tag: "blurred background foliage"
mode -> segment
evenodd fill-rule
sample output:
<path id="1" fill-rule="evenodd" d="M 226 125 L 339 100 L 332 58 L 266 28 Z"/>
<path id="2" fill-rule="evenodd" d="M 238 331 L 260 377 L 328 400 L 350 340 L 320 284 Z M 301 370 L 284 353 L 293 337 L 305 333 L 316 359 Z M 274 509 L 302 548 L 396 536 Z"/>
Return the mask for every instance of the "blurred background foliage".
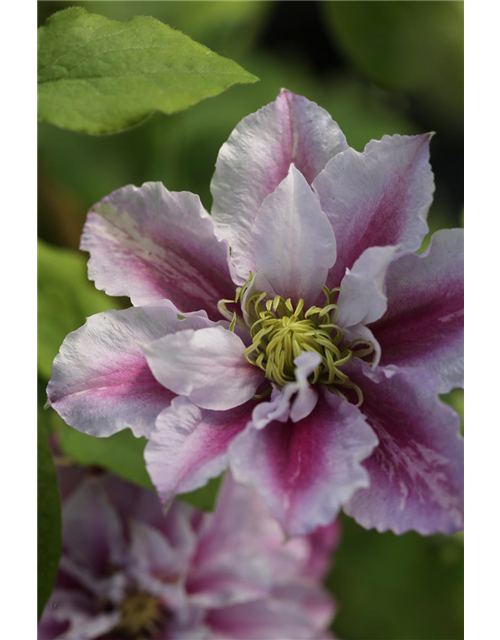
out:
<path id="1" fill-rule="evenodd" d="M 124 184 L 160 180 L 171 190 L 188 190 L 199 194 L 207 210 L 211 205 L 209 186 L 219 148 L 240 119 L 274 99 L 281 86 L 303 94 L 327 109 L 345 132 L 351 146 L 361 151 L 368 141 L 386 134 L 437 131 L 432 143 L 432 159 L 436 180 L 436 197 L 429 216 L 431 230 L 463 225 L 463 2 L 147 2 L 51 2 L 38 3 L 40 26 L 53 12 L 75 5 L 120 21 L 135 15 L 150 15 L 173 26 L 222 55 L 231 58 L 261 79 L 258 84 L 235 86 L 227 92 L 170 117 L 153 114 L 145 124 L 117 135 L 96 137 L 64 131 L 47 124 L 39 124 L 39 234 L 42 240 L 39 252 L 39 354 L 40 404 L 45 403 L 44 390 L 52 361 L 66 333 L 80 326 L 91 313 L 128 304 L 95 291 L 85 277 L 85 256 L 76 252 L 87 209 L 100 198 Z M 344 640 L 458 640 L 463 637 L 463 536 L 397 536 L 363 530 L 348 518 L 342 518 L 344 537 L 328 580 L 339 605 L 333 631 Z M 41 417 L 49 429 L 59 431 L 63 456 L 80 464 L 100 464 L 116 471 L 125 465 L 137 483 L 148 485 L 140 454 L 144 443 L 122 434 L 105 451 L 93 445 L 101 443 L 66 428 L 50 410 Z M 444 399 L 463 415 L 463 394 L 455 391 Z"/>

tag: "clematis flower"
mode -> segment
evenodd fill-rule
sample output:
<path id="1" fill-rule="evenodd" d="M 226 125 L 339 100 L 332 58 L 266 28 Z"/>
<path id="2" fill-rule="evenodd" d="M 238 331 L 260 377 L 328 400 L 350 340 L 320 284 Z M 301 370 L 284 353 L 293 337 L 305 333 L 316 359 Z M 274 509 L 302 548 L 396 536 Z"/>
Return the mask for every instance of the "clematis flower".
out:
<path id="1" fill-rule="evenodd" d="M 326 640 L 333 613 L 333 600 L 321 587 L 321 580 L 328 569 L 330 557 L 339 537 L 337 524 L 318 530 L 311 536 L 285 541 L 279 526 L 264 507 L 254 490 L 234 483 L 228 474 L 223 484 L 215 512 L 211 514 L 200 512 L 184 503 L 175 503 L 165 518 L 156 494 L 108 475 L 86 477 L 72 491 L 65 488 L 66 497 L 63 504 L 63 551 L 55 587 L 39 625 L 38 640 L 125 640 L 147 638 L 151 640 L 283 640 Z"/>
<path id="2" fill-rule="evenodd" d="M 148 469 L 163 501 L 202 486 L 229 466 L 237 481 L 254 486 L 289 535 L 302 535 L 332 521 L 341 507 L 364 527 L 401 533 L 412 529 L 424 534 L 456 531 L 463 527 L 463 442 L 459 434 L 459 417 L 437 396 L 463 384 L 463 230 L 435 232 L 427 252 L 415 254 L 428 230 L 426 219 L 435 186 L 428 158 L 431 135 L 391 136 L 370 142 L 361 154 L 349 147 L 337 124 L 317 105 L 284 89 L 274 102 L 242 120 L 220 150 L 212 183 L 213 208 L 210 216 L 194 194 L 170 192 L 158 183 L 123 187 L 94 206 L 87 217 L 81 247 L 90 252 L 89 277 L 110 295 L 130 296 L 134 308 L 92 316 L 85 326 L 67 337 L 54 363 L 48 394 L 51 405 L 72 427 L 96 436 L 107 436 L 125 427 L 149 439 L 145 454 Z"/>

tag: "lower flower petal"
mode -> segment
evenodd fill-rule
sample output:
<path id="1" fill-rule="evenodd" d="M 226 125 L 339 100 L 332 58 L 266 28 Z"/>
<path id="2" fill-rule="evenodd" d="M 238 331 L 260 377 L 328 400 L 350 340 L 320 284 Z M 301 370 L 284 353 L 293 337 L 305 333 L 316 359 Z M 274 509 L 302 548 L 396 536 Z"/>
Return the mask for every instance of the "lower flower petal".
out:
<path id="1" fill-rule="evenodd" d="M 249 403 L 238 408 L 222 412 L 208 411 L 201 409 L 185 398 L 179 397 L 173 401 L 171 407 L 162 412 L 158 417 L 155 428 L 145 449 L 146 464 L 151 477 L 163 502 L 168 502 L 174 495 L 191 491 L 205 485 L 209 479 L 217 476 L 227 467 L 227 450 L 234 437 L 243 430 L 250 419 L 253 403 Z"/>
<path id="2" fill-rule="evenodd" d="M 245 403 L 252 397 L 263 380 L 263 374 L 261 370 L 247 362 L 244 356 L 245 344 L 236 334 L 222 327 L 212 327 L 199 330 L 189 330 L 166 336 L 156 341 L 143 346 L 143 352 L 154 375 L 161 384 L 178 394 L 186 396 L 199 407 L 215 410 L 225 410 Z"/>
<path id="3" fill-rule="evenodd" d="M 463 229 L 440 230 L 434 234 L 429 249 L 425 254 L 405 256 L 395 261 L 389 268 L 386 279 L 388 303 L 387 312 L 381 320 L 371 327 L 382 349 L 382 364 L 395 364 L 399 366 L 423 367 L 435 371 L 439 378 L 439 393 L 445 393 L 456 387 L 463 387 L 463 316 L 464 310 Z"/>
<path id="4" fill-rule="evenodd" d="M 47 390 L 50 404 L 69 425 L 80 431 L 95 436 L 109 436 L 125 428 L 131 428 L 136 436 L 147 436 L 153 427 L 157 415 L 170 404 L 174 394 L 165 388 L 155 379 L 137 342 L 147 343 L 157 339 L 168 333 L 189 328 L 213 326 L 204 314 L 189 314 L 184 320 L 179 320 L 176 308 L 166 301 L 157 304 L 118 311 L 107 311 L 90 317 L 85 325 L 67 336 L 53 365 L 51 378 Z"/>
<path id="5" fill-rule="evenodd" d="M 64 554 L 67 559 L 96 578 L 105 577 L 108 566 L 119 566 L 123 561 L 125 550 L 125 541 L 119 518 L 98 482 L 91 478 L 87 478 L 71 495 L 65 503 L 62 523 L 64 546 Z"/>
<path id="6" fill-rule="evenodd" d="M 186 587 L 190 596 L 190 602 L 204 608 L 216 608 L 254 600 L 264 597 L 268 594 L 272 576 L 271 568 L 266 565 L 254 550 L 246 549 L 235 549 L 224 557 L 220 557 L 212 566 L 206 566 L 192 572 L 188 577 Z"/>
<path id="7" fill-rule="evenodd" d="M 244 432 L 235 439 L 230 448 L 230 466 L 236 480 L 256 487 L 272 513 L 279 521 L 287 533 L 294 536 L 308 534 L 319 526 L 329 524 L 337 514 L 342 504 L 348 501 L 356 490 L 369 484 L 368 474 L 360 462 L 370 455 L 377 442 L 377 438 L 358 409 L 326 391 L 320 398 L 314 411 L 299 422 L 274 422 L 259 431 L 251 423 Z"/>
<path id="8" fill-rule="evenodd" d="M 93 606 L 92 598 L 88 598 L 88 603 L 82 602 L 82 597 L 75 598 L 75 592 L 70 590 L 56 590 L 52 593 L 51 603 L 56 603 L 57 607 L 51 609 L 49 604 L 46 608 L 38 626 L 37 640 L 89 640 L 104 637 L 113 630 L 120 620 L 121 615 L 119 611 L 108 613 L 96 613 Z"/>
<path id="9" fill-rule="evenodd" d="M 329 594 L 312 580 L 295 580 L 279 586 L 273 590 L 273 595 L 283 601 L 288 601 L 306 612 L 311 622 L 319 633 L 328 627 L 334 617 L 335 611 L 334 602 Z M 319 638 L 315 634 L 313 638 Z"/>
<path id="10" fill-rule="evenodd" d="M 116 476 L 110 474 L 100 478 L 100 483 L 116 511 L 124 521 L 129 519 L 144 523 L 162 532 L 174 547 L 176 556 L 179 561 L 186 562 L 192 555 L 196 545 L 196 534 L 192 525 L 193 507 L 182 501 L 177 501 L 170 507 L 167 518 L 160 500 L 156 492 L 146 491 L 141 487 L 127 482 Z"/>
<path id="11" fill-rule="evenodd" d="M 197 564 L 202 567 L 207 563 L 217 562 L 217 555 L 225 555 L 236 547 L 248 548 L 258 550 L 261 555 L 265 549 L 283 548 L 284 538 L 281 527 L 271 515 L 253 487 L 236 482 L 229 471 L 225 475 L 217 497 L 217 502 L 213 517 L 208 520 L 198 542 L 197 557 Z"/>
<path id="12" fill-rule="evenodd" d="M 186 558 L 178 554 L 162 531 L 143 522 L 130 520 L 130 539 L 128 573 L 132 575 L 142 589 L 158 593 L 163 592 L 163 587 L 167 586 L 167 594 L 169 589 L 175 588 L 179 576 L 187 570 L 189 564 Z"/>
<path id="13" fill-rule="evenodd" d="M 327 526 L 319 527 L 308 536 L 308 540 L 310 549 L 310 556 L 305 570 L 302 574 L 308 577 L 319 582 L 323 579 L 331 568 L 332 555 L 340 543 L 341 529 L 339 521 L 337 519 Z"/>
<path id="14" fill-rule="evenodd" d="M 214 631 L 214 637 L 220 640 L 284 640 L 310 640 L 316 637 L 316 630 L 311 620 L 296 604 L 268 598 L 209 611 L 206 617 L 206 624 Z"/>
<path id="15" fill-rule="evenodd" d="M 312 553 L 308 538 L 297 538 L 285 542 L 283 532 L 277 521 L 273 518 L 253 487 L 235 482 L 228 471 L 218 495 L 217 505 L 212 517 L 206 519 L 200 537 L 193 569 L 187 581 L 187 589 L 196 602 L 205 606 L 218 607 L 265 597 L 276 584 L 288 583 L 307 570 Z"/>
<path id="16" fill-rule="evenodd" d="M 167 619 L 163 627 L 159 632 L 159 638 L 169 640 L 215 640 L 210 630 L 200 619 L 202 616 L 202 609 L 193 606 L 194 611 L 188 615 L 186 620 L 183 615 L 180 621 L 175 619 Z"/>
<path id="17" fill-rule="evenodd" d="M 379 377 L 378 383 L 361 374 L 349 376 L 363 389 L 364 400 L 362 410 L 379 439 L 379 445 L 364 465 L 370 474 L 370 486 L 357 493 L 343 509 L 365 528 L 374 528 L 381 532 L 391 530 L 398 534 L 414 529 L 422 534 L 454 532 L 463 528 L 463 440 L 459 433 L 459 416 L 447 405 L 439 401 L 435 391 L 435 378 L 428 372 L 391 369 L 389 378 Z"/>

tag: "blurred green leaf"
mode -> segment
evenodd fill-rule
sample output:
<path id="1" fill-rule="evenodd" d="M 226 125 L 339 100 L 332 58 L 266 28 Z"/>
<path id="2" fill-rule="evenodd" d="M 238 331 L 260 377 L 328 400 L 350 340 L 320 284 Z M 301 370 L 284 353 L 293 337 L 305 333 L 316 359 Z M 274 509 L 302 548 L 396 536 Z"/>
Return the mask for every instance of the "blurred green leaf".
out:
<path id="1" fill-rule="evenodd" d="M 463 540 L 460 535 L 423 537 L 415 533 L 409 533 L 399 536 L 390 533 L 381 534 L 373 530 L 367 531 L 359 526 L 351 519 L 342 516 L 342 542 L 334 558 L 333 567 L 327 580 L 327 584 L 334 594 L 338 605 L 338 612 L 333 627 L 338 637 L 348 640 L 460 640 L 463 636 Z"/>
<path id="2" fill-rule="evenodd" d="M 68 457 L 74 462 L 82 466 L 96 466 L 107 470 L 133 483 L 146 488 L 154 488 L 147 472 L 143 455 L 146 444 L 146 438 L 137 438 L 127 429 L 107 438 L 98 438 L 84 434 L 66 425 L 61 420 L 58 429 L 58 442 L 61 453 Z"/>
<path id="3" fill-rule="evenodd" d="M 59 562 L 61 547 L 61 524 L 60 501 L 58 490 L 56 473 L 50 449 L 48 443 L 48 432 L 43 415 L 40 411 L 38 429 L 38 462 L 37 485 L 38 527 L 37 549 L 38 575 L 38 616 L 41 616 L 46 603 L 52 592 Z"/>
<path id="4" fill-rule="evenodd" d="M 92 0 L 77 3 L 92 12 L 100 14 L 115 20 L 126 20 L 136 15 L 145 15 L 152 16 L 178 29 L 197 41 L 232 58 L 249 48 L 256 36 L 266 25 L 266 18 L 272 9 L 273 2 L 256 2 L 252 0 L 240 0 L 236 2 L 227 2 L 227 0 L 193 1 L 188 2 L 171 0 L 163 2 L 145 0 L 121 2 Z"/>
<path id="5" fill-rule="evenodd" d="M 429 232 L 425 237 L 420 247 L 416 253 L 422 253 L 426 251 L 435 232 L 442 229 L 448 229 L 457 228 L 455 212 L 448 201 L 447 203 L 441 191 L 440 193 L 436 193 L 434 201 L 431 206 L 427 220 L 429 227 Z"/>
<path id="6" fill-rule="evenodd" d="M 209 209 L 211 205 L 209 187 L 218 151 L 239 121 L 275 98 L 283 86 L 315 101 L 331 113 L 347 136 L 348 143 L 360 151 L 371 138 L 379 138 L 385 133 L 411 134 L 420 131 L 397 109 L 399 105 L 385 92 L 376 88 L 367 88 L 355 80 L 336 76 L 322 82 L 315 81 L 309 69 L 298 58 L 285 63 L 270 56 L 252 56 L 244 59 L 262 79 L 257 85 L 238 85 L 231 91 L 231 100 L 225 101 L 223 118 L 218 101 L 206 100 L 196 107 L 168 118 L 153 116 L 142 128 L 126 131 L 121 136 L 84 137 L 40 123 L 39 130 L 40 164 L 50 176 L 55 176 L 81 201 L 81 216 L 98 199 L 127 183 L 139 185 L 145 181 L 162 181 L 168 189 L 176 191 L 186 190 L 199 194 L 205 206 Z M 59 231 L 51 223 L 53 216 L 44 224 L 49 234 Z M 78 157 L 78 163 L 68 163 L 66 157 Z M 51 208 L 46 207 L 46 216 L 52 215 Z M 83 216 L 78 224 L 83 224 Z"/>
<path id="7" fill-rule="evenodd" d="M 144 488 L 153 489 L 154 487 L 146 468 L 144 457 L 144 450 L 147 443 L 146 438 L 137 438 L 127 429 L 107 438 L 97 438 L 82 433 L 66 425 L 54 411 L 50 409 L 49 419 L 52 430 L 57 433 L 59 450 L 62 454 L 78 465 L 100 467 Z M 178 495 L 179 499 L 203 511 L 213 511 L 222 477 L 218 477 L 209 481 L 206 486 L 189 493 Z"/>
<path id="8" fill-rule="evenodd" d="M 107 297 L 104 293 L 97 291 L 92 283 L 88 281 L 86 271 L 86 260 L 83 254 L 79 254 L 69 250 L 53 247 L 39 240 L 38 245 L 38 371 L 44 379 L 49 380 L 53 360 L 67 334 L 84 324 L 88 316 L 112 308 L 113 300 Z"/>
<path id="9" fill-rule="evenodd" d="M 204 511 L 214 511 L 216 500 L 222 479 L 222 475 L 218 477 L 211 479 L 205 486 L 192 492 L 178 495 L 177 498 L 195 507 Z"/>
<path id="10" fill-rule="evenodd" d="M 253 83 L 258 79 L 229 59 L 221 57 L 177 31 L 153 18 L 137 16 L 124 23 L 113 21 L 99 15 L 89 13 L 81 7 L 73 7 L 53 15 L 39 31 L 39 64 L 38 71 L 39 119 L 71 130 L 94 134 L 113 133 L 137 124 L 145 119 L 155 110 L 168 114 L 183 110 L 204 99 L 218 94 L 237 83 Z"/>
<path id="11" fill-rule="evenodd" d="M 454 1 L 442 2 L 376 2 L 324 2 L 320 4 L 337 45 L 341 46 L 353 62 L 363 73 L 382 86 L 406 93 L 418 99 L 419 103 L 440 118 L 441 126 L 462 127 L 463 114 L 463 2 Z"/>
<path id="12" fill-rule="evenodd" d="M 445 395 L 441 395 L 441 399 L 455 409 L 459 414 L 461 418 L 462 434 L 464 429 L 464 389 L 455 389 Z"/>
<path id="13" fill-rule="evenodd" d="M 56 434 L 59 453 L 76 464 L 83 466 L 99 467 L 115 474 L 133 483 L 146 488 L 154 488 L 147 472 L 143 455 L 146 444 L 146 438 L 136 438 L 128 428 L 112 436 L 105 438 L 98 438 L 80 432 L 67 425 L 53 409 L 46 409 L 45 412 L 47 424 L 52 433 Z"/>

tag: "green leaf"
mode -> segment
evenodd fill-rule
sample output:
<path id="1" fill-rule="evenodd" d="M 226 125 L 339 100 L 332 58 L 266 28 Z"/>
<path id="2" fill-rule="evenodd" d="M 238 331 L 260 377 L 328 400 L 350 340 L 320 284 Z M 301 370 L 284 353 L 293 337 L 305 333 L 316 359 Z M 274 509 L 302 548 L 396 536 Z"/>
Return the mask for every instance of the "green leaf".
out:
<path id="1" fill-rule="evenodd" d="M 62 454 L 81 466 L 95 466 L 100 467 L 144 488 L 153 489 L 154 487 L 146 468 L 144 458 L 144 449 L 147 443 L 145 438 L 136 438 L 128 429 L 107 438 L 97 438 L 82 433 L 66 425 L 54 411 L 50 410 L 48 415 L 52 429 L 58 434 L 58 445 Z M 222 477 L 210 480 L 206 486 L 189 493 L 178 495 L 179 499 L 203 511 L 213 511 Z"/>
<path id="2" fill-rule="evenodd" d="M 335 45 L 340 46 L 362 73 L 382 86 L 405 93 L 417 99 L 419 103 L 440 120 L 441 127 L 463 127 L 463 43 L 464 3 L 455 1 L 439 2 L 320 2 L 327 26 L 331 27 Z"/>
<path id="3" fill-rule="evenodd" d="M 98 438 L 84 434 L 66 425 L 53 410 L 50 410 L 50 420 L 53 428 L 58 434 L 58 445 L 62 454 L 81 466 L 97 466 L 113 473 L 133 483 L 146 488 L 151 489 L 153 485 L 146 470 L 144 458 L 145 438 L 137 438 L 128 429 L 106 438 Z"/>
<path id="4" fill-rule="evenodd" d="M 222 475 L 212 479 L 203 487 L 192 492 L 176 496 L 181 500 L 195 507 L 204 511 L 212 511 L 214 510 L 218 493 L 222 479 Z"/>
<path id="5" fill-rule="evenodd" d="M 88 281 L 86 270 L 86 260 L 83 254 L 79 254 L 69 250 L 53 247 L 39 240 L 38 249 L 38 369 L 41 376 L 47 381 L 50 376 L 52 363 L 66 335 L 84 324 L 88 316 L 112 308 L 113 301 L 101 292 L 97 291 L 92 283 Z"/>
<path id="6" fill-rule="evenodd" d="M 234 2 L 223 0 L 200 1 L 190 0 L 189 4 L 182 2 L 159 2 L 155 0 L 129 0 L 125 2 L 98 2 L 90 0 L 79 2 L 79 5 L 91 12 L 99 14 L 111 19 L 124 21 L 138 14 L 152 16 L 165 23 L 172 25 L 192 38 L 216 51 L 223 51 L 235 60 L 244 51 L 251 47 L 259 33 L 266 28 L 267 18 L 273 9 L 272 3 L 241 0 Z M 39 9 L 39 13 L 45 9 L 46 16 L 38 23 L 42 24 L 53 11 L 53 7 L 41 5 Z"/>
<path id="7" fill-rule="evenodd" d="M 61 522 L 60 503 L 56 473 L 50 449 L 48 443 L 48 433 L 43 414 L 39 414 L 38 431 L 38 471 L 37 475 L 38 533 L 37 561 L 38 565 L 38 616 L 40 617 L 47 601 L 52 592 L 59 562 L 61 547 Z"/>
<path id="8" fill-rule="evenodd" d="M 341 516 L 342 533 L 341 544 L 333 559 L 333 567 L 326 582 L 338 604 L 338 614 L 333 623 L 334 635 L 340 638 L 366 640 L 458 640 L 463 637 L 463 542 L 460 535 L 448 536 L 441 535 L 421 536 L 412 532 L 398 536 L 390 532 L 380 534 L 374 530 L 365 530 L 349 518 Z"/>
<path id="9" fill-rule="evenodd" d="M 447 394 L 441 396 L 441 399 L 448 404 L 460 415 L 461 421 L 461 429 L 463 435 L 464 429 L 464 389 L 455 389 Z"/>
<path id="10" fill-rule="evenodd" d="M 155 110 L 170 114 L 183 110 L 204 99 L 218 94 L 237 83 L 252 83 L 258 80 L 233 61 L 219 56 L 182 33 L 150 17 L 135 17 L 125 22 L 117 22 L 89 12 L 80 7 L 74 7 L 54 14 L 39 31 L 39 64 L 38 71 L 39 119 L 71 130 L 94 134 L 113 133 L 135 125 L 144 120 Z"/>

